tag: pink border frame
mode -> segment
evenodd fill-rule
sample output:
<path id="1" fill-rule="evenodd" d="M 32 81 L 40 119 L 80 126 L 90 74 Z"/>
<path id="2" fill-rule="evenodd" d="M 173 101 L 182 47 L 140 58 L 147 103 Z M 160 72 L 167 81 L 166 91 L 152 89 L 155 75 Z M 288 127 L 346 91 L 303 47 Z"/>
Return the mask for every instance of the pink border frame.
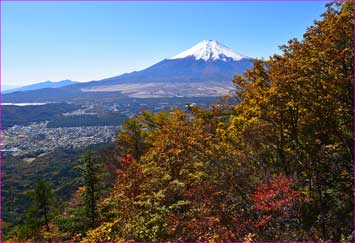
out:
<path id="1" fill-rule="evenodd" d="M 1 86 L 2 68 L 2 7 L 2 2 L 326 2 L 331 2 L 326 0 L 220 0 L 222 1 L 214 0 L 0 0 L 0 142 L 2 141 L 2 104 Z M 2 154 L 0 151 L 0 241 L 1 243 L 3 238 L 2 223 L 2 187 L 1 189 L 2 181 Z M 355 185 L 355 162 L 354 164 L 353 170 L 354 182 L 354 187 Z M 355 105 L 355 87 L 353 90 L 353 100 Z M 355 121 L 355 108 L 354 106 L 353 115 Z M 6 241 L 12 243 L 26 243 L 24 242 L 14 242 Z M 354 219 L 354 233 L 355 231 L 355 217 Z M 355 149 L 355 147 L 355 136 L 353 145 Z M 2 144 L 0 143 L 0 150 L 2 150 Z M 353 135 L 355 132 L 355 122 L 354 126 Z M 354 196 L 353 198 L 355 203 L 355 193 L 354 191 Z M 290 243 L 288 242 L 277 242 L 280 243 Z M 354 202 L 354 213 L 355 211 L 355 204 Z M 257 243 L 263 243 L 261 242 L 254 242 Z M 355 69 L 354 71 L 354 77 L 355 75 Z M 355 79 L 354 81 L 354 87 L 355 85 Z M 75 242 L 69 242 L 72 243 L 77 243 Z M 56 241 L 52 243 L 57 243 Z M 106 243 L 111 243 L 110 241 Z M 328 243 L 333 243 L 332 241 Z M 340 0 L 333 0 L 338 1 Z M 355 18 L 354 23 L 355 25 Z M 355 31 L 354 36 L 355 38 Z M 355 40 L 354 43 L 355 46 Z M 355 158 L 355 152 L 354 155 Z"/>

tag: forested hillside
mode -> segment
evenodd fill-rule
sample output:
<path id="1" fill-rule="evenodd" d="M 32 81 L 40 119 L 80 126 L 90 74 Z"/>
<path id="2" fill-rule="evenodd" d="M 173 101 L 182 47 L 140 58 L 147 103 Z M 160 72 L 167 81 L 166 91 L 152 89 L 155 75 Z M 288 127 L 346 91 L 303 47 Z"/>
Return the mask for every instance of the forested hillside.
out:
<path id="1" fill-rule="evenodd" d="M 236 88 L 233 99 L 238 99 L 238 105 L 231 105 L 226 98 L 207 109 L 191 106 L 189 113 L 178 109 L 155 113 L 146 111 L 125 122 L 118 136 L 116 148 L 99 160 L 95 154 L 88 154 L 82 157 L 82 184 L 61 213 L 51 210 L 53 199 L 49 189 L 40 180 L 31 195 L 32 205 L 27 212 L 23 225 L 12 231 L 7 238 L 13 241 L 81 241 L 85 242 L 108 241 L 312 241 L 350 241 L 354 226 L 353 176 L 353 112 L 354 48 L 353 1 L 329 4 L 320 21 L 316 21 L 305 33 L 302 40 L 293 39 L 281 47 L 282 54 L 273 56 L 268 60 L 255 60 L 254 67 L 241 76 L 235 76 L 233 82 Z M 113 185 L 102 175 L 114 171 Z M 103 162 L 108 171 L 98 170 Z"/>

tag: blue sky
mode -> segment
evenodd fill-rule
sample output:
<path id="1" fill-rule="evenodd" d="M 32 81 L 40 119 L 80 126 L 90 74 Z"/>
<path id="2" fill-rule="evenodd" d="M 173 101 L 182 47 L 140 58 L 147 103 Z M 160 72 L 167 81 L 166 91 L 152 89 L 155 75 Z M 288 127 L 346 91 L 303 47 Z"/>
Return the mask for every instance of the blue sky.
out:
<path id="1" fill-rule="evenodd" d="M 259 2 L 254 2 L 2 2 L 2 85 L 21 85 L 50 80 L 56 81 L 66 79 L 81 81 L 97 80 L 145 68 L 165 58 L 171 57 L 205 39 L 215 39 L 238 52 L 251 57 L 266 58 L 279 51 L 278 46 L 284 44 L 293 37 L 301 38 L 307 27 L 325 11 L 325 1 L 305 2 Z"/>

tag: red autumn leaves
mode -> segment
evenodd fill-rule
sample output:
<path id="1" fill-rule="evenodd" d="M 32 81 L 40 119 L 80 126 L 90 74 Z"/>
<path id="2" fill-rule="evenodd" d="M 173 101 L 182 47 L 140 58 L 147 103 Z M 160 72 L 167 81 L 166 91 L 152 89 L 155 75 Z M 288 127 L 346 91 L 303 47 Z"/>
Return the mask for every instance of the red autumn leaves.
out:
<path id="1" fill-rule="evenodd" d="M 128 169 L 129 167 L 133 162 L 133 157 L 131 155 L 127 154 L 127 155 L 122 156 L 119 160 L 120 165 L 122 166 L 124 170 Z M 126 175 L 122 169 L 116 169 L 116 173 L 120 182 L 123 182 L 127 180 L 127 176 Z"/>
<path id="2" fill-rule="evenodd" d="M 257 210 L 268 211 L 276 211 L 291 207 L 297 202 L 300 201 L 300 197 L 301 193 L 298 191 L 292 188 L 293 181 L 289 179 L 284 177 L 285 178 L 274 178 L 271 183 L 267 184 L 262 184 L 258 186 L 256 191 L 251 197 L 254 203 Z"/>
<path id="3" fill-rule="evenodd" d="M 132 155 L 128 154 L 127 154 L 125 155 L 124 155 L 118 159 L 119 164 L 122 166 L 122 169 L 116 169 L 116 174 L 118 178 L 120 183 L 126 183 L 128 179 L 128 174 L 133 174 L 136 176 L 142 176 L 143 173 L 141 167 L 137 164 Z M 132 165 L 136 165 L 137 166 L 132 166 Z"/>
<path id="4" fill-rule="evenodd" d="M 260 229 L 271 228 L 277 224 L 283 224 L 283 222 L 289 222 L 300 217 L 300 206 L 304 203 L 309 202 L 309 199 L 305 197 L 297 187 L 297 182 L 286 177 L 274 177 L 267 183 L 258 185 L 254 193 L 249 195 L 251 206 L 249 211 L 252 215 L 245 214 L 241 215 L 233 215 L 229 220 L 233 218 L 240 219 L 245 222 L 254 215 L 257 219 L 249 221 L 248 225 Z M 206 189 L 203 185 L 196 185 L 185 192 L 185 200 L 189 200 L 189 207 L 193 208 L 194 213 L 197 207 L 202 210 L 197 210 L 198 214 L 194 215 L 190 218 L 186 215 L 181 210 L 174 213 L 170 213 L 171 226 L 174 228 L 174 232 L 178 237 L 180 234 L 185 237 L 188 235 L 193 239 L 208 235 L 211 229 L 207 229 L 210 223 L 216 235 L 223 236 L 222 239 L 233 239 L 233 235 L 245 234 L 237 231 L 240 225 L 239 219 L 235 222 L 238 227 L 231 231 L 224 227 L 219 214 L 215 214 L 219 208 L 218 191 L 214 192 L 212 187 L 208 187 L 211 191 L 200 190 L 203 188 Z M 118 159 L 122 169 L 117 169 L 116 172 L 120 184 L 123 185 L 132 181 L 129 191 L 125 190 L 125 196 L 129 198 L 137 196 L 140 190 L 139 185 L 145 180 L 149 180 L 149 178 L 143 176 L 141 166 L 134 159 L 131 155 L 127 154 Z M 209 222 L 205 219 L 210 219 L 217 220 Z M 199 226 L 198 221 L 205 222 Z"/>
<path id="5" fill-rule="evenodd" d="M 258 214 L 262 215 L 256 223 L 256 227 L 262 227 L 271 222 L 276 220 L 292 218 L 299 216 L 299 206 L 303 203 L 309 202 L 309 199 L 303 196 L 299 190 L 295 189 L 295 184 L 294 180 L 284 177 L 274 177 L 270 183 L 264 184 L 260 184 L 257 188 L 255 193 L 251 195 L 251 197 L 254 207 Z"/>

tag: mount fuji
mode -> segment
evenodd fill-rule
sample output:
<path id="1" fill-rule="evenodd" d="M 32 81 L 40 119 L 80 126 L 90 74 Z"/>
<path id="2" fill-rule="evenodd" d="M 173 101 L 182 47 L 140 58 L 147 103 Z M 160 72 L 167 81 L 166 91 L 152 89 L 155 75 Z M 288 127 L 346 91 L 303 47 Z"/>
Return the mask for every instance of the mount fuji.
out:
<path id="1" fill-rule="evenodd" d="M 131 97 L 141 98 L 154 97 L 167 97 L 182 96 L 186 97 L 197 96 L 223 96 L 233 89 L 232 82 L 233 76 L 237 74 L 243 74 L 245 71 L 253 66 L 253 62 L 251 58 L 236 52 L 215 40 L 204 40 L 191 48 L 178 54 L 175 56 L 164 60 L 144 70 L 130 73 L 98 81 L 93 86 L 81 89 L 84 92 L 94 92 L 119 91 Z"/>
<path id="2" fill-rule="evenodd" d="M 221 60 L 226 61 L 230 59 L 235 60 L 233 61 L 238 61 L 242 59 L 248 59 L 250 58 L 241 54 L 240 54 L 225 46 L 219 42 L 215 40 L 204 40 L 191 48 L 169 59 L 181 59 L 189 57 L 194 57 L 195 60 L 203 60 L 207 61 L 216 60 Z"/>
<path id="3" fill-rule="evenodd" d="M 240 75 L 253 66 L 253 59 L 242 54 L 238 53 L 215 40 L 203 40 L 192 47 L 170 58 L 161 61 L 143 70 L 129 73 L 101 80 L 71 85 L 53 90 L 47 90 L 46 99 L 50 97 L 49 93 L 55 93 L 55 97 L 65 96 L 68 100 L 71 94 L 76 97 L 81 96 L 94 96 L 96 95 L 101 97 L 118 92 L 123 95 L 136 98 L 182 97 L 200 97 L 223 96 L 227 94 L 233 89 L 232 80 L 234 75 Z M 36 97 L 36 101 L 41 100 L 41 95 L 44 91 L 38 90 L 36 91 L 29 91 L 24 94 L 20 92 L 4 95 L 4 100 L 14 100 L 10 97 L 16 98 L 25 95 L 27 102 L 30 97 Z"/>

